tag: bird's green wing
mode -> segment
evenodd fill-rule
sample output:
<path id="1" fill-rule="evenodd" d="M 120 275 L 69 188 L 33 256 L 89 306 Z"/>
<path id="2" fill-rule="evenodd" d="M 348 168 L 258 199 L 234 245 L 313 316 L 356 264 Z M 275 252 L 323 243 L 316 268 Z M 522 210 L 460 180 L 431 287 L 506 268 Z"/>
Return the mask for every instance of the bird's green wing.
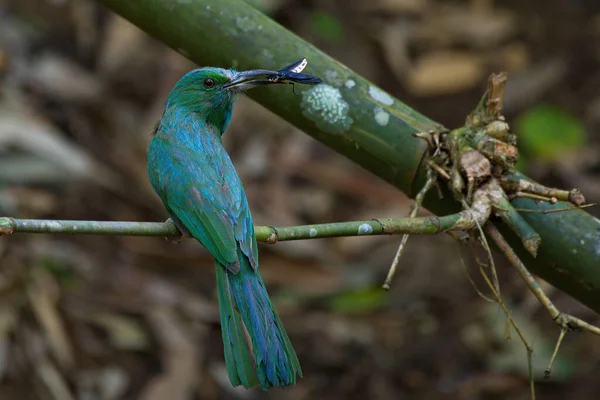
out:
<path id="1" fill-rule="evenodd" d="M 231 223 L 226 215 L 213 207 L 197 207 L 201 203 L 202 194 L 196 187 L 188 188 L 184 199 L 171 197 L 166 203 L 169 210 L 188 230 L 192 236 L 201 242 L 204 246 L 215 258 L 220 263 L 226 266 L 233 272 L 237 272 L 239 268 L 236 251 L 236 242 Z"/>
<path id="2" fill-rule="evenodd" d="M 219 184 L 221 173 L 200 154 L 193 153 L 185 149 L 169 147 L 169 151 L 160 138 L 154 137 L 151 143 L 149 151 L 152 156 L 160 159 L 161 163 L 150 163 L 156 167 L 149 169 L 150 181 L 170 213 L 187 229 L 192 236 L 201 242 L 217 261 L 235 273 L 239 270 L 237 255 L 237 245 L 232 220 L 225 210 L 230 209 L 231 198 L 224 192 L 224 188 Z"/>
<path id="3" fill-rule="evenodd" d="M 249 206 L 245 194 L 242 192 L 240 196 L 240 205 L 236 211 L 229 214 L 235 220 L 234 227 L 234 235 L 240 247 L 242 253 L 247 257 L 252 269 L 257 270 L 258 266 L 258 248 Z"/>

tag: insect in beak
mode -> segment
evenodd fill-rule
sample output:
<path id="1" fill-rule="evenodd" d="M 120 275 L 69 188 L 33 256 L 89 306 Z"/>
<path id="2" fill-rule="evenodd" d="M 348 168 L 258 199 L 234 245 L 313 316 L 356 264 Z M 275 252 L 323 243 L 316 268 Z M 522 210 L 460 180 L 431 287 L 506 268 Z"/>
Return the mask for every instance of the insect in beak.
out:
<path id="1" fill-rule="evenodd" d="M 279 84 L 291 84 L 298 83 L 310 85 L 315 85 L 321 83 L 321 79 L 315 76 L 300 73 L 307 66 L 307 59 L 303 58 L 277 71 L 260 69 L 238 72 L 236 76 L 228 83 L 223 87 L 239 91 L 243 91 L 260 85 Z"/>
<path id="2" fill-rule="evenodd" d="M 297 95 L 294 90 L 295 89 L 294 84 L 298 83 L 310 85 L 314 85 L 322 83 L 321 79 L 315 76 L 299 73 L 304 70 L 307 65 L 307 58 L 303 58 L 277 71 L 277 73 L 269 76 L 268 79 L 274 83 L 287 83 L 292 85 L 293 92 Z"/>

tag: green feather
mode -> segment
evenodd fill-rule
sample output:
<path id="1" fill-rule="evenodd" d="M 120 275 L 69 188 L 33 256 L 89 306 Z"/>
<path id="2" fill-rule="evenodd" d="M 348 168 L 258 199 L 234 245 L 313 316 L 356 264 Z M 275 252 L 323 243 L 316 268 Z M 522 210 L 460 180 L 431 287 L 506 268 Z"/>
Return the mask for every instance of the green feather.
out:
<path id="1" fill-rule="evenodd" d="M 215 264 L 217 280 L 217 285 L 218 297 L 221 321 L 222 337 L 224 345 L 224 352 L 227 370 L 231 382 L 233 386 L 241 385 L 246 388 L 254 387 L 259 384 L 256 374 L 254 360 L 244 326 L 239 313 L 235 305 L 227 277 L 227 270 L 217 262 Z"/>

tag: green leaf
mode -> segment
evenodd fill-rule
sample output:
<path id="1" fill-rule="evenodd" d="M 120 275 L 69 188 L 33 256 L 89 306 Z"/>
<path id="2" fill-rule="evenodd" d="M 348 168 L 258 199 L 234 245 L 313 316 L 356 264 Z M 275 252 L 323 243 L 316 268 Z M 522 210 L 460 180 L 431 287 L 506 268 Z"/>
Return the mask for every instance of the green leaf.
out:
<path id="1" fill-rule="evenodd" d="M 42 261 L 41 266 L 48 272 L 62 285 L 66 287 L 74 287 L 78 282 L 77 276 L 72 268 L 64 262 L 60 260 L 52 258 L 48 258 L 43 260 Z"/>
<path id="2" fill-rule="evenodd" d="M 574 151 L 582 148 L 586 141 L 586 134 L 582 122 L 563 109 L 549 104 L 540 104 L 529 109 L 516 121 L 515 125 L 521 150 L 527 155 L 534 159 L 540 159 L 544 161 L 553 161 L 561 157 L 565 152 Z"/>
<path id="3" fill-rule="evenodd" d="M 328 41 L 336 43 L 341 42 L 344 36 L 344 30 L 341 21 L 329 13 L 322 11 L 314 11 L 310 17 L 310 24 L 313 30 L 317 32 L 321 36 Z"/>
<path id="4" fill-rule="evenodd" d="M 336 313 L 357 314 L 366 314 L 377 310 L 387 305 L 388 297 L 387 292 L 383 291 L 380 287 L 370 287 L 366 288 L 363 288 L 350 292 L 341 293 L 332 298 L 329 303 L 329 307 Z"/>
<path id="5" fill-rule="evenodd" d="M 519 171 L 524 172 L 522 171 L 527 171 L 528 165 L 529 167 L 530 158 L 527 154 L 523 153 L 519 153 L 519 158 L 515 166 L 516 170 Z"/>

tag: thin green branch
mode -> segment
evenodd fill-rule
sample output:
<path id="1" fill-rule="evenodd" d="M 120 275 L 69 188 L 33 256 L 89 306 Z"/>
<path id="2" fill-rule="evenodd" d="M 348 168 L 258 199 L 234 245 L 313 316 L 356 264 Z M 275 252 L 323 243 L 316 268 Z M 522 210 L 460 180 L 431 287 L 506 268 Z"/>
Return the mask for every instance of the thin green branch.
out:
<path id="1" fill-rule="evenodd" d="M 552 355 L 551 359 L 547 368 L 544 373 L 544 379 L 549 379 L 551 375 L 552 368 L 559 349 L 565 336 L 568 329 L 564 326 L 561 330 Z"/>
<path id="2" fill-rule="evenodd" d="M 555 209 L 542 210 L 536 209 L 528 209 L 516 208 L 514 209 L 520 213 L 535 213 L 546 214 L 560 212 L 564 212 L 582 209 L 587 208 L 594 207 L 598 204 L 594 203 L 584 205 L 575 207 L 567 207 Z"/>
<path id="3" fill-rule="evenodd" d="M 518 176 L 514 176 L 503 181 L 502 183 L 506 190 L 513 192 L 522 192 L 540 196 L 543 198 L 554 198 L 558 201 L 568 202 L 576 205 L 577 206 L 585 205 L 585 198 L 578 189 L 573 189 L 568 191 L 554 188 L 550 188 L 528 180 L 519 178 Z"/>
<path id="4" fill-rule="evenodd" d="M 600 328 L 578 318 L 562 312 L 557 308 L 543 291 L 532 275 L 525 266 L 513 249 L 507 242 L 498 229 L 489 222 L 485 227 L 486 234 L 490 236 L 498 247 L 510 262 L 517 270 L 533 294 L 547 311 L 556 324 L 563 329 L 577 329 L 586 330 L 596 335 L 600 336 Z"/>
<path id="5" fill-rule="evenodd" d="M 532 256 L 536 258 L 541 241 L 541 237 L 521 215 L 514 208 L 498 184 L 496 184 L 498 191 L 498 196 L 491 196 L 491 200 L 497 214 L 503 221 L 519 238 L 523 245 Z"/>
<path id="6" fill-rule="evenodd" d="M 418 212 L 424 200 L 425 196 L 431 188 L 433 188 L 437 182 L 437 175 L 431 168 L 428 172 L 428 178 L 426 183 L 416 196 L 409 218 L 416 218 Z M 382 287 L 386 290 L 390 289 L 392 280 L 395 275 L 400 258 L 406 245 L 407 241 L 410 236 L 409 234 L 404 234 L 401 241 L 390 268 L 388 274 Z"/>
<path id="7" fill-rule="evenodd" d="M 489 213 L 476 213 L 472 215 L 466 212 L 456 214 L 440 217 L 433 216 L 414 218 L 384 218 L 371 220 L 282 227 L 256 226 L 255 230 L 258 241 L 273 243 L 280 241 L 311 239 L 348 236 L 407 234 L 434 234 L 454 230 L 472 229 L 478 223 L 486 222 Z M 0 237 L 17 233 L 47 233 L 107 235 L 175 237 L 181 236 L 175 225 L 169 222 L 142 222 L 55 220 L 18 219 L 3 216 L 0 220 Z"/>

